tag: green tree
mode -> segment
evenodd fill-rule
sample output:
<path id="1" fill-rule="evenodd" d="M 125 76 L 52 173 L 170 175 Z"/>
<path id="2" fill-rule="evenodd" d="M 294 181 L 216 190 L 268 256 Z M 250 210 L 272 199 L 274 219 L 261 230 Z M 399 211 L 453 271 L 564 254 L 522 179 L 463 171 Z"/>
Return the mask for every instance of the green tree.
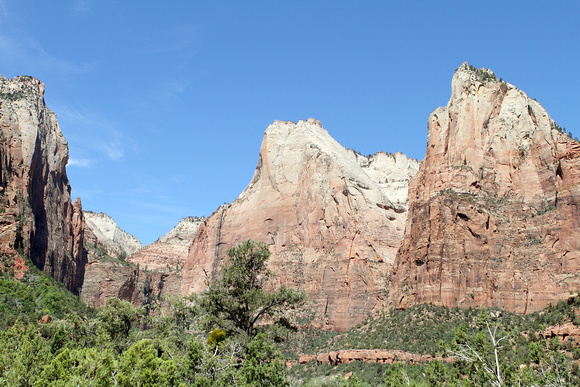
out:
<path id="1" fill-rule="evenodd" d="M 285 374 L 285 365 L 280 353 L 273 344 L 266 341 L 263 333 L 259 333 L 250 344 L 244 361 L 239 371 L 239 380 L 246 386 L 290 386 Z"/>
<path id="2" fill-rule="evenodd" d="M 229 258 L 224 266 L 221 277 L 212 282 L 201 298 L 201 305 L 207 312 L 208 319 L 207 326 L 208 330 L 218 327 L 230 334 L 243 334 L 251 338 L 257 334 L 256 325 L 265 319 L 274 320 L 281 311 L 287 311 L 297 307 L 305 301 L 305 292 L 297 292 L 283 286 L 276 290 L 271 292 L 264 289 L 272 274 L 265 265 L 271 253 L 265 243 L 248 240 L 238 246 L 230 249 L 227 254 Z"/>

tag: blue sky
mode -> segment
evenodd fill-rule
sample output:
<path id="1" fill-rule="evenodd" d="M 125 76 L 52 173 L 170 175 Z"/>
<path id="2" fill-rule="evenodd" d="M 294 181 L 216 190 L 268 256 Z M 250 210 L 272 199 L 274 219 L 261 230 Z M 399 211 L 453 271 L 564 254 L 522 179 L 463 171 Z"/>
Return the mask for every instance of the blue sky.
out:
<path id="1" fill-rule="evenodd" d="M 452 72 L 463 62 L 490 69 L 538 100 L 556 121 L 576 135 L 580 134 L 580 1 L 397 1 L 153 1 L 65 0 L 54 2 L 31 0 L 0 0 L 0 73 L 4 76 L 31 75 L 46 83 L 45 101 L 56 114 L 71 151 L 67 171 L 75 197 L 80 195 L 85 209 L 111 214 L 121 227 L 148 244 L 166 233 L 184 216 L 210 215 L 220 204 L 233 201 L 252 179 L 264 130 L 272 121 L 317 118 L 340 144 L 365 154 L 400 151 L 419 160 L 424 156 L 429 112 L 449 101 Z"/>

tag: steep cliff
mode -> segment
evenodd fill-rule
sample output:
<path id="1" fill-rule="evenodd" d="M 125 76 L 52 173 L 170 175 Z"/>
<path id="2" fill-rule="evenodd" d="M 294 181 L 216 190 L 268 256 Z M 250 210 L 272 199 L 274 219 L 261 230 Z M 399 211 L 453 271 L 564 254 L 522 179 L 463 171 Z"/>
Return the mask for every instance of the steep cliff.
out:
<path id="1" fill-rule="evenodd" d="M 387 292 L 387 277 L 403 235 L 406 212 L 406 201 L 400 191 L 405 191 L 410 176 L 416 173 L 418 163 L 400 154 L 392 155 L 380 154 L 366 158 L 344 148 L 333 139 L 317 120 L 310 119 L 296 123 L 277 121 L 270 125 L 264 135 L 257 168 L 250 184 L 232 204 L 220 207 L 199 229 L 191 246 L 182 274 L 182 294 L 204 290 L 206 276 L 215 278 L 228 249 L 249 238 L 268 243 L 272 254 L 269 264 L 275 275 L 272 286 L 285 285 L 292 288 L 306 290 L 317 324 L 339 330 L 345 330 L 361 321 L 374 310 L 382 308 Z M 393 170 L 382 170 L 387 166 Z"/>
<path id="2" fill-rule="evenodd" d="M 580 144 L 562 133 L 541 105 L 511 84 L 498 80 L 490 70 L 473 68 L 464 63 L 455 72 L 452 82 L 452 94 L 447 106 L 436 109 L 428 118 L 428 138 L 426 156 L 409 187 L 410 205 L 404 240 L 391 276 L 391 301 L 399 307 L 428 302 L 449 306 L 496 306 L 520 313 L 533 312 L 567 296 L 579 288 L 580 228 Z"/>
<path id="3" fill-rule="evenodd" d="M 14 257 L 15 250 L 22 249 L 23 253 L 31 258 L 35 265 L 61 282 L 70 290 L 77 294 L 82 283 L 84 274 L 83 244 L 84 220 L 80 200 L 71 203 L 70 188 L 65 167 L 68 161 L 68 145 L 59 128 L 55 114 L 47 108 L 43 98 L 45 87 L 39 80 L 27 76 L 8 79 L 0 76 L 0 127 L 2 131 L 0 143 L 0 253 L 6 257 Z"/>

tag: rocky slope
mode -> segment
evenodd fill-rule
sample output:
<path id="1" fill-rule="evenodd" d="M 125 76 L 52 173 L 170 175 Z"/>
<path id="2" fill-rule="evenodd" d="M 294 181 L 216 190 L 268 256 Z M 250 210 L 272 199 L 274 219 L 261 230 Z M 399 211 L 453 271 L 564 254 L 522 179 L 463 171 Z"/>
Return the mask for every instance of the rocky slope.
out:
<path id="1" fill-rule="evenodd" d="M 155 242 L 147 245 L 129 257 L 129 261 L 135 264 L 139 264 L 141 268 L 161 272 L 180 272 L 188 255 L 188 252 L 198 228 L 207 219 L 204 217 L 186 217 L 179 222 L 172 230 Z"/>
<path id="2" fill-rule="evenodd" d="M 108 215 L 102 212 L 98 212 L 84 211 L 86 226 L 91 232 L 91 237 L 86 239 L 88 243 L 98 241 L 107 252 L 110 255 L 117 257 L 125 257 L 134 253 L 138 250 L 143 247 L 140 241 L 132 235 L 125 231 L 120 229 L 115 220 Z"/>
<path id="3" fill-rule="evenodd" d="M 80 199 L 72 203 L 70 195 L 70 187 L 65 168 L 68 161 L 68 145 L 59 128 L 55 114 L 47 108 L 43 98 L 45 87 L 39 80 L 27 76 L 8 79 L 0 76 L 0 127 L 2 131 L 0 142 L 0 251 L 9 266 L 16 250 L 20 249 L 41 269 L 63 283 L 70 290 L 78 294 L 84 275 L 83 239 L 84 221 Z"/>
<path id="4" fill-rule="evenodd" d="M 119 228 L 114 219 L 105 213 L 96 213 L 89 211 L 84 211 L 86 226 L 91 232 L 90 238 L 86 238 L 88 243 L 94 243 L 98 241 L 101 246 L 106 250 L 109 255 L 117 257 L 122 256 L 127 256 L 134 253 L 143 247 L 139 239 Z"/>
<path id="5" fill-rule="evenodd" d="M 452 94 L 447 106 L 436 109 L 429 117 L 426 156 L 409 187 L 410 205 L 404 240 L 391 276 L 391 300 L 397 308 L 427 302 L 448 306 L 496 306 L 520 313 L 529 313 L 544 307 L 549 303 L 568 297 L 571 291 L 579 289 L 580 193 L 580 144 L 559 131 L 557 126 L 539 103 L 512 85 L 498 80 L 490 70 L 472 68 L 465 63 L 457 69 L 452 81 Z"/>
<path id="6" fill-rule="evenodd" d="M 273 286 L 285 285 L 295 289 L 304 289 L 309 296 L 310 306 L 315 313 L 315 323 L 338 330 L 345 330 L 361 321 L 374 310 L 382 308 L 387 294 L 387 277 L 403 235 L 406 212 L 406 201 L 403 194 L 409 177 L 416 173 L 418 163 L 400 154 L 392 155 L 380 154 L 367 158 L 345 149 L 333 139 L 317 120 L 309 119 L 298 123 L 276 121 L 266 129 L 260 152 L 259 162 L 252 180 L 248 186 L 232 204 L 220 207 L 198 230 L 183 269 L 182 292 L 186 294 L 204 290 L 206 276 L 215 278 L 228 249 L 247 239 L 268 242 L 271 251 L 270 266 L 275 274 Z"/>
<path id="7" fill-rule="evenodd" d="M 181 290 L 181 269 L 196 231 L 205 218 L 188 217 L 183 219 L 168 233 L 157 241 L 137 250 L 137 239 L 118 229 L 114 220 L 106 214 L 95 214 L 87 213 L 87 235 L 86 248 L 88 252 L 85 281 L 80 295 L 82 300 L 93 307 L 105 304 L 108 298 L 115 297 L 127 300 L 137 305 L 160 303 L 164 295 L 179 295 Z M 132 252 L 132 255 L 122 260 L 114 251 Z M 100 228 L 96 228 L 91 221 L 95 218 L 100 224 Z M 98 232 L 93 234 L 95 227 Z M 106 232 L 99 231 L 104 228 Z"/>

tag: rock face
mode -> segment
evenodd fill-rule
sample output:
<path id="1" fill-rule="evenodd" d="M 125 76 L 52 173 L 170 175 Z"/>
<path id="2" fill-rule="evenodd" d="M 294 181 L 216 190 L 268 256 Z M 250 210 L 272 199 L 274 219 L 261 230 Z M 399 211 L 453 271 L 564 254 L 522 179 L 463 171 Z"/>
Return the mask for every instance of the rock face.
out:
<path id="1" fill-rule="evenodd" d="M 92 233 L 109 255 L 117 257 L 124 255 L 126 256 L 134 253 L 138 250 L 142 248 L 141 242 L 134 236 L 119 228 L 114 219 L 105 213 L 97 213 L 85 211 L 85 216 L 86 226 Z"/>
<path id="2" fill-rule="evenodd" d="M 259 162 L 252 180 L 248 186 L 232 204 L 220 207 L 198 230 L 183 269 L 182 294 L 204 290 L 206 277 L 215 278 L 228 250 L 248 238 L 269 243 L 272 254 L 269 264 L 275 275 L 272 287 L 284 285 L 294 289 L 303 289 L 308 293 L 310 306 L 315 313 L 315 324 L 339 330 L 345 330 L 361 321 L 373 311 L 382 307 L 387 294 L 387 276 L 401 242 L 406 216 L 406 201 L 403 194 L 409 177 L 416 173 L 418 163 L 401 154 L 389 155 L 382 153 L 367 158 L 345 149 L 333 139 L 318 121 L 311 119 L 297 123 L 276 121 L 266 129 L 260 152 Z"/>
<path id="3" fill-rule="evenodd" d="M 141 268 L 154 271 L 167 273 L 172 272 L 180 272 L 187 257 L 189 248 L 199 227 L 207 218 L 203 217 L 186 217 L 179 222 L 171 231 L 152 244 L 147 245 L 134 254 L 129 257 L 129 261 L 135 264 L 139 264 Z"/>
<path id="4" fill-rule="evenodd" d="M 87 213 L 87 235 L 86 248 L 88 252 L 85 281 L 80 296 L 85 303 L 96 307 L 105 304 L 108 298 L 114 297 L 130 301 L 136 305 L 160 304 L 164 295 L 180 295 L 181 276 L 180 271 L 197 228 L 204 218 L 185 218 L 173 229 L 158 241 L 139 249 L 140 242 L 129 234 L 119 229 L 113 219 L 105 214 Z M 117 259 L 120 252 L 132 252 L 131 256 L 121 260 Z M 108 258 L 105 253 L 114 256 Z"/>
<path id="5" fill-rule="evenodd" d="M 423 362 L 429 362 L 436 359 L 431 356 L 418 354 L 396 350 L 370 349 L 353 349 L 349 350 L 343 350 L 326 353 L 322 353 L 315 356 L 312 355 L 301 357 L 298 363 L 304 364 L 315 359 L 318 363 L 336 365 L 358 361 L 382 363 L 390 364 L 399 363 L 415 364 Z M 435 358 L 440 361 L 450 361 L 452 358 Z"/>
<path id="6" fill-rule="evenodd" d="M 4 78 L 0 76 L 0 127 L 2 131 L 0 143 L 0 253 L 5 256 L 14 256 L 15 250 L 20 249 L 42 270 L 64 284 L 68 289 L 78 294 L 84 275 L 83 241 L 84 221 L 80 200 L 71 203 L 70 187 L 65 168 L 68 161 L 68 145 L 59 128 L 55 114 L 47 108 L 43 98 L 45 87 L 39 80 L 29 77 Z"/>
<path id="7" fill-rule="evenodd" d="M 498 80 L 490 70 L 470 68 L 466 62 L 456 70 L 452 83 L 452 94 L 448 104 L 435 110 L 428 119 L 428 140 L 426 156 L 409 187 L 410 205 L 404 240 L 391 276 L 391 302 L 401 308 L 420 303 L 431 303 L 448 306 L 496 306 L 520 313 L 530 313 L 569 296 L 570 292 L 579 288 L 580 228 L 580 144 L 562 133 L 540 104 L 512 85 Z"/>

